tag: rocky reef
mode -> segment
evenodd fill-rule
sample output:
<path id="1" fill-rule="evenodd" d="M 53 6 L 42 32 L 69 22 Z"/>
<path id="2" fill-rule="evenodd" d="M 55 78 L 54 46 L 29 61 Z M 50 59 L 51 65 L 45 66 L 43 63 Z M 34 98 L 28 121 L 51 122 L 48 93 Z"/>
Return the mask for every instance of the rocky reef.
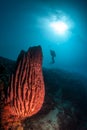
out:
<path id="1" fill-rule="evenodd" d="M 30 49 L 26 52 L 22 51 L 21 52 L 18 57 L 17 62 L 1 57 L 0 58 L 0 130 L 53 130 L 87 130 L 87 81 L 86 79 L 75 74 L 76 75 L 57 69 L 49 69 L 43 68 L 42 70 L 42 51 L 40 46 L 36 47 L 28 48 Z"/>

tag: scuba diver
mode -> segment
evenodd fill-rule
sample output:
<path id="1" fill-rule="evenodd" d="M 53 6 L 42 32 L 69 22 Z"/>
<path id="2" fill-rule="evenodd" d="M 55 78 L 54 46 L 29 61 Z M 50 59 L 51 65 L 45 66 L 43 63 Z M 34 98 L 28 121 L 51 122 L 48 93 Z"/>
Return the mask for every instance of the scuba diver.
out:
<path id="1" fill-rule="evenodd" d="M 52 59 L 51 64 L 54 64 L 55 62 L 54 58 L 56 57 L 56 54 L 54 50 L 50 50 L 50 52 Z"/>

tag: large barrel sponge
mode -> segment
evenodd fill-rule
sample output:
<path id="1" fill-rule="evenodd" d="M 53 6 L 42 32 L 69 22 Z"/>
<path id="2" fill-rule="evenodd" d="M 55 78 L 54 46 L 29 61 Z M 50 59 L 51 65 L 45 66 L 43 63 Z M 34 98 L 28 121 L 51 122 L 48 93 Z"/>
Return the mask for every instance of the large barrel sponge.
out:
<path id="1" fill-rule="evenodd" d="M 38 112 L 41 108 L 44 101 L 45 91 L 43 76 L 42 69 L 42 50 L 40 46 L 34 46 L 36 47 L 31 47 L 27 52 L 21 51 L 20 55 L 18 57 L 16 67 L 14 72 L 11 77 L 10 84 L 8 87 L 7 92 L 7 93 L 5 96 L 5 104 L 2 113 L 2 122 L 4 126 L 7 121 L 9 121 L 8 122 L 12 120 L 12 119 L 16 120 L 17 118 L 21 120 L 27 118 L 25 117 L 30 117 Z"/>

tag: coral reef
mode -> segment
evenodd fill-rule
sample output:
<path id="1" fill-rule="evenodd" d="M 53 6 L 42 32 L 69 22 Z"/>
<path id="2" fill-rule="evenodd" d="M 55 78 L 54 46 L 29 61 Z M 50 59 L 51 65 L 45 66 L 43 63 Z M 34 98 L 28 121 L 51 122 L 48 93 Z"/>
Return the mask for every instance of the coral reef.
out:
<path id="1" fill-rule="evenodd" d="M 14 72 L 11 76 L 11 79 L 8 87 L 5 94 L 4 95 L 4 104 L 3 109 L 1 113 L 1 117 L 2 125 L 3 125 L 5 130 L 8 130 L 9 127 L 13 127 L 10 125 L 13 125 L 14 122 L 18 122 L 18 120 L 22 120 L 35 114 L 40 110 L 44 101 L 44 97 L 45 93 L 44 83 L 42 71 L 42 51 L 40 46 L 36 46 L 38 47 L 32 47 L 26 52 L 21 52 L 18 58 L 16 67 Z"/>
<path id="2" fill-rule="evenodd" d="M 35 48 L 30 48 L 27 52 L 21 51 L 20 56 L 19 54 L 17 62 L 6 59 L 7 58 L 0 57 L 0 113 L 1 114 L 5 111 L 5 112 L 2 119 L 1 115 L 0 114 L 0 125 L 1 125 L 1 119 L 4 126 L 7 126 L 3 129 L 0 127 L 0 130 L 28 130 L 79 130 L 87 130 L 87 79 L 84 77 L 79 77 L 78 75 L 67 72 L 63 70 L 57 69 L 49 69 L 43 68 L 43 74 L 45 85 L 45 98 L 42 106 L 39 112 L 37 112 L 31 116 L 26 116 L 26 108 L 25 110 L 25 114 L 21 115 L 19 110 L 23 107 L 19 106 L 20 102 L 18 95 L 19 89 L 19 83 L 23 85 L 22 86 L 21 88 L 25 87 L 26 80 L 22 81 L 21 79 L 23 79 L 22 75 L 26 77 L 28 70 L 27 67 L 26 62 L 24 62 L 27 58 L 29 62 L 30 69 L 29 74 L 30 77 L 29 81 L 31 81 L 30 79 L 33 79 L 33 73 L 35 77 L 35 75 L 32 70 L 36 67 L 36 71 L 38 67 L 38 62 L 39 63 L 43 64 L 41 63 L 42 59 L 42 57 L 40 57 L 40 48 L 37 48 L 37 52 Z M 14 103 L 14 93 L 12 97 L 12 87 L 13 85 L 15 89 L 15 87 L 18 86 L 16 90 L 16 94 L 18 101 L 16 99 L 16 107 Z M 21 94 L 20 97 L 22 100 L 22 103 L 24 103 L 23 101 L 26 101 L 26 93 L 23 89 Z M 32 62 L 34 57 L 35 59 L 35 63 L 37 63 L 34 67 L 34 65 L 30 65 L 31 64 L 29 59 L 28 59 L 27 54 L 31 55 L 30 58 Z M 13 102 L 10 102 L 10 100 L 13 96 Z M 25 69 L 25 75 L 23 74 L 22 67 L 24 71 Z M 12 109 L 7 109 L 6 105 L 7 106 L 8 106 Z M 34 95 L 31 95 L 31 99 L 35 99 L 32 96 Z M 17 76 L 18 78 L 18 82 L 16 82 Z M 28 82 L 31 83 L 33 87 L 33 82 Z M 25 107 L 27 107 L 27 104 L 24 104 Z M 14 111 L 10 111 L 8 110 L 13 110 L 14 107 Z M 35 79 L 39 76 L 37 75 Z M 24 92 L 25 96 L 23 97 Z M 31 49 L 33 49 L 33 53 L 32 51 Z M 33 58 L 31 54 L 33 54 Z M 9 77 L 11 77 L 10 81 Z M 30 72 L 32 72 L 32 75 L 31 74 Z M 32 91 L 33 93 L 33 89 L 32 88 Z M 21 65 L 25 64 L 24 65 L 24 66 Z M 34 92 L 38 92 L 36 91 L 34 91 Z M 13 84 L 12 86 L 10 85 Z M 31 89 L 31 84 L 30 87 Z M 9 85 L 9 90 L 8 88 Z"/>

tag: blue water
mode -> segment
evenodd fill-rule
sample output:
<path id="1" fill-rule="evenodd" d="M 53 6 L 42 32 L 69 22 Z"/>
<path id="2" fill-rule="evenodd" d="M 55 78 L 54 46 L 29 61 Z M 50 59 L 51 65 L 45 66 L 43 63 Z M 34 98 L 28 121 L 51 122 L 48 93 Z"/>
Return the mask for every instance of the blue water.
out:
<path id="1" fill-rule="evenodd" d="M 10 59 L 16 60 L 18 55 L 21 50 L 26 50 L 31 46 L 41 45 L 42 46 L 43 54 L 43 66 L 49 68 L 57 68 L 65 70 L 72 72 L 75 72 L 87 77 L 87 40 L 86 36 L 87 32 L 86 28 L 87 26 L 86 22 L 87 20 L 85 11 L 86 12 L 87 11 L 86 6 L 87 2 L 85 0 L 81 1 L 76 0 L 76 1 L 71 0 L 71 4 L 68 0 L 66 0 L 66 2 L 63 0 L 61 2 L 56 0 L 55 1 L 51 0 L 49 3 L 49 0 L 45 1 L 44 2 L 40 0 L 32 1 L 8 1 L 2 0 L 4 1 L 0 1 L 0 18 L 1 16 L 0 23 L 0 56 L 6 57 Z M 55 10 L 60 10 L 69 17 L 72 22 L 73 20 L 74 26 L 72 30 L 70 30 L 70 35 L 65 38 L 60 37 L 54 34 L 52 30 L 48 27 L 46 21 L 42 20 L 45 19 L 49 19 L 52 15 L 57 14 Z M 51 60 L 50 49 L 54 50 L 56 52 L 55 63 L 54 65 L 50 64 Z"/>

